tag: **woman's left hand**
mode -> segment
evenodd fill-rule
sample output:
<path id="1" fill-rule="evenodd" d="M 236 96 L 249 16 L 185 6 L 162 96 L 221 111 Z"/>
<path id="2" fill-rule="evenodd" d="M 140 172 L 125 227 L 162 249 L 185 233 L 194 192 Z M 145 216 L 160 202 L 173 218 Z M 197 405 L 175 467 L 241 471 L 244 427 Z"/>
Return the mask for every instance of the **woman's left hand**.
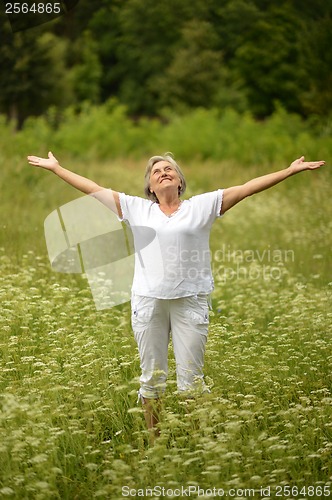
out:
<path id="1" fill-rule="evenodd" d="M 291 163 L 290 167 L 289 167 L 292 172 L 293 173 L 297 173 L 306 170 L 313 170 L 319 168 L 325 164 L 325 161 L 318 161 L 304 162 L 305 158 L 306 157 L 302 156 Z"/>

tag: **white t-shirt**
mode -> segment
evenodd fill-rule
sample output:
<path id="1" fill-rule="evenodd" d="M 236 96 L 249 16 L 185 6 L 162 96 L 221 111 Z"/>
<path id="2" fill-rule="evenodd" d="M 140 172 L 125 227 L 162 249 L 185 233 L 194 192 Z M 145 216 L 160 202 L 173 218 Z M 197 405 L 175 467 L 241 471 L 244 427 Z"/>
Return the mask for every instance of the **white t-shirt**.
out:
<path id="1" fill-rule="evenodd" d="M 163 299 L 169 299 L 195 295 L 201 293 L 210 293 L 213 289 L 213 279 L 211 269 L 209 244 L 210 230 L 215 219 L 220 216 L 223 193 L 222 189 L 216 191 L 202 194 L 183 201 L 178 211 L 170 217 L 164 214 L 160 209 L 158 204 L 149 200 L 120 193 L 120 202 L 124 221 L 130 226 L 133 234 L 135 250 L 135 269 L 132 290 L 134 294 Z"/>

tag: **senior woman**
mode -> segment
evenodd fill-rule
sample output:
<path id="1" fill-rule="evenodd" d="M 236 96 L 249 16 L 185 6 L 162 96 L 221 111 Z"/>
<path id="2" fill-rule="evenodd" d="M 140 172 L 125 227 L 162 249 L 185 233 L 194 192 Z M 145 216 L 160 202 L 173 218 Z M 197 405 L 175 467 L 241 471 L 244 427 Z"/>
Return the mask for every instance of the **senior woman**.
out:
<path id="1" fill-rule="evenodd" d="M 132 325 L 140 356 L 141 373 L 139 394 L 144 407 L 147 426 L 153 434 L 158 435 L 158 401 L 165 388 L 168 366 L 168 346 L 171 334 L 176 364 L 178 392 L 188 396 L 208 391 L 204 383 L 203 370 L 204 355 L 208 329 L 208 298 L 213 288 L 213 279 L 210 266 L 209 237 L 212 224 L 216 219 L 246 197 L 267 189 L 301 171 L 317 169 L 323 165 L 324 161 L 305 162 L 303 156 L 292 162 L 288 168 L 253 179 L 243 184 L 194 196 L 188 200 L 181 200 L 186 188 L 186 183 L 181 169 L 170 154 L 150 158 L 145 175 L 145 199 L 106 189 L 88 179 L 61 167 L 51 151 L 46 158 L 27 156 L 30 164 L 49 170 L 74 187 L 86 194 L 92 195 L 107 205 L 132 228 L 135 246 L 142 235 L 134 229 L 143 226 L 154 229 L 156 235 L 157 251 L 148 252 L 144 258 L 136 258 L 132 294 Z"/>

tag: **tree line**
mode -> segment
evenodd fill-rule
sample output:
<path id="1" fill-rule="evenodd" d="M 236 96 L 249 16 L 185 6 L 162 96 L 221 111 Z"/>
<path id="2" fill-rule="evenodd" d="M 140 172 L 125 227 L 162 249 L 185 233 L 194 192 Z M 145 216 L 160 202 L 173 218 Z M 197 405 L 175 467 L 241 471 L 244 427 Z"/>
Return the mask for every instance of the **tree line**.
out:
<path id="1" fill-rule="evenodd" d="M 248 111 L 258 118 L 268 117 L 280 105 L 288 111 L 306 117 L 312 115 L 325 116 L 332 109 L 332 55 L 330 38 L 332 31 L 331 0 L 167 0 L 102 0 L 95 2 L 80 0 L 74 8 L 61 17 L 45 24 L 13 33 L 2 5 L 0 15 L 0 112 L 21 126 L 27 117 L 44 113 L 51 107 L 60 111 L 69 106 L 79 110 L 84 103 L 101 104 L 114 97 L 125 106 L 132 117 L 164 117 L 171 113 L 185 113 L 194 108 L 232 108 L 241 113 Z"/>

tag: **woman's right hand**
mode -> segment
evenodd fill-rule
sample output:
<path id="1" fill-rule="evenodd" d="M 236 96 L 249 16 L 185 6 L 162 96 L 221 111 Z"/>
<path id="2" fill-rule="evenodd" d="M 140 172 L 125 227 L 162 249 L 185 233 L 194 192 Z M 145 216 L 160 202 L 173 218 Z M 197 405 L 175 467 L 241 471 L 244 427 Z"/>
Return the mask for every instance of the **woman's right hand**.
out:
<path id="1" fill-rule="evenodd" d="M 44 168 L 48 170 L 55 171 L 55 169 L 59 166 L 59 162 L 58 161 L 50 151 L 48 154 L 48 158 L 42 158 L 35 156 L 29 156 L 27 157 L 28 161 L 30 164 L 35 166 Z"/>

